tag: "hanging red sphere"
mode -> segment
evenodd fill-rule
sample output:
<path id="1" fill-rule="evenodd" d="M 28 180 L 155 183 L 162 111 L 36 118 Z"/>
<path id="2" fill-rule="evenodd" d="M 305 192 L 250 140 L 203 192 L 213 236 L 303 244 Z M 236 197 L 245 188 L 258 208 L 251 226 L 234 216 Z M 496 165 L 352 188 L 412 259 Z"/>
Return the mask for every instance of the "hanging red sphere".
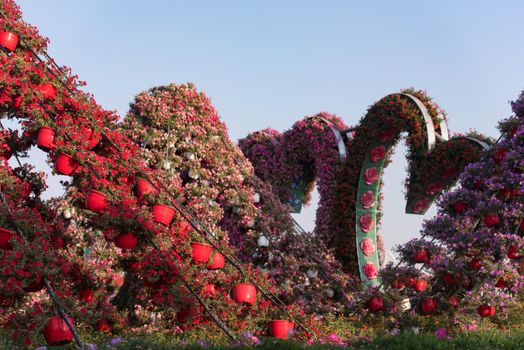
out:
<path id="1" fill-rule="evenodd" d="M 0 46 L 4 47 L 6 49 L 10 52 L 13 52 L 16 48 L 19 42 L 19 37 L 15 33 L 9 32 L 0 32 Z"/>
<path id="2" fill-rule="evenodd" d="M 289 337 L 290 326 L 290 322 L 286 320 L 271 320 L 269 323 L 269 332 L 270 336 L 271 336 L 278 339 L 288 339 Z"/>
<path id="3" fill-rule="evenodd" d="M 55 147 L 56 149 L 55 140 L 55 130 L 49 127 L 44 126 L 39 128 L 37 136 L 37 147 L 45 151 L 49 151 L 54 149 Z"/>
<path id="4" fill-rule="evenodd" d="M 221 269 L 223 268 L 225 264 L 225 260 L 223 255 L 219 253 L 214 253 L 211 258 L 212 263 L 208 264 L 207 268 L 211 270 Z"/>
<path id="5" fill-rule="evenodd" d="M 86 209 L 90 210 L 96 213 L 100 213 L 104 211 L 107 207 L 108 206 L 107 197 L 105 194 L 99 191 L 91 189 L 88 193 L 86 197 L 86 203 L 85 205 Z"/>
<path id="6" fill-rule="evenodd" d="M 519 254 L 518 247 L 515 245 L 511 245 L 508 250 L 507 255 L 508 258 L 511 259 L 515 260 L 520 259 L 521 255 Z"/>
<path id="7" fill-rule="evenodd" d="M 136 188 L 137 196 L 141 199 L 144 195 L 148 194 L 152 194 L 156 192 L 156 191 L 152 184 L 148 181 L 143 179 L 139 179 L 137 182 Z"/>
<path id="8" fill-rule="evenodd" d="M 495 225 L 499 224 L 500 220 L 499 215 L 496 213 L 489 213 L 485 215 L 484 216 L 484 224 L 489 227 L 495 226 Z"/>
<path id="9" fill-rule="evenodd" d="M 46 99 L 53 100 L 56 96 L 57 89 L 50 83 L 44 83 L 40 85 L 37 90 L 38 90 L 44 99 Z"/>
<path id="10" fill-rule="evenodd" d="M 72 174 L 78 169 L 79 165 L 70 155 L 62 153 L 58 153 L 58 154 L 55 161 L 55 168 L 58 174 L 65 175 L 70 175 Z"/>
<path id="11" fill-rule="evenodd" d="M 209 260 L 213 249 L 211 245 L 195 242 L 191 242 L 192 251 L 191 255 L 195 263 L 207 263 Z"/>
<path id="12" fill-rule="evenodd" d="M 384 302 L 382 297 L 377 296 L 373 296 L 368 300 L 367 305 L 368 309 L 372 312 L 376 312 L 380 311 L 384 309 Z"/>
<path id="13" fill-rule="evenodd" d="M 480 305 L 477 309 L 478 314 L 482 317 L 489 317 L 494 315 L 496 311 L 496 308 L 487 304 L 482 304 L 484 305 Z"/>
<path id="14" fill-rule="evenodd" d="M 120 248 L 123 249 L 132 249 L 136 247 L 138 241 L 138 237 L 132 232 L 127 232 L 129 233 L 122 233 L 116 236 L 114 240 L 115 245 Z"/>
<path id="15" fill-rule="evenodd" d="M 425 279 L 417 279 L 415 283 L 414 289 L 419 292 L 426 290 L 427 286 L 427 283 Z"/>
<path id="16" fill-rule="evenodd" d="M 12 246 L 10 242 L 11 238 L 15 235 L 14 231 L 8 229 L 2 228 L 0 228 L 0 249 L 7 250 L 11 250 Z"/>
<path id="17" fill-rule="evenodd" d="M 414 253 L 412 258 L 415 263 L 425 263 L 429 262 L 429 254 L 427 250 L 428 249 L 422 248 L 420 249 L 419 249 Z"/>
<path id="18" fill-rule="evenodd" d="M 460 214 L 464 212 L 467 208 L 467 204 L 466 204 L 462 202 L 458 201 L 453 204 L 453 207 L 456 213 Z"/>
<path id="19" fill-rule="evenodd" d="M 253 305 L 255 302 L 257 294 L 256 288 L 254 285 L 247 283 L 241 283 L 234 286 L 231 292 L 233 298 L 236 302 L 241 303 L 245 303 L 251 305 Z"/>
<path id="20" fill-rule="evenodd" d="M 161 204 L 156 204 L 152 206 L 153 217 L 155 222 L 161 223 L 167 226 L 169 226 L 173 218 L 175 213 L 175 209 L 169 206 Z"/>
<path id="21" fill-rule="evenodd" d="M 79 290 L 79 294 L 78 296 L 79 300 L 84 302 L 89 303 L 93 301 L 94 295 L 93 291 L 89 288 L 87 287 L 85 287 Z"/>
<path id="22" fill-rule="evenodd" d="M 53 346 L 58 346 L 63 345 L 69 343 L 73 340 L 73 335 L 71 331 L 64 320 L 59 316 L 54 316 L 49 319 L 43 331 L 44 336 L 48 345 Z M 72 318 L 69 318 L 70 323 L 73 324 L 74 322 Z"/>
<path id="23" fill-rule="evenodd" d="M 422 301 L 422 310 L 424 314 L 431 314 L 435 312 L 438 308 L 438 304 L 436 300 L 431 298 L 430 298 Z"/>

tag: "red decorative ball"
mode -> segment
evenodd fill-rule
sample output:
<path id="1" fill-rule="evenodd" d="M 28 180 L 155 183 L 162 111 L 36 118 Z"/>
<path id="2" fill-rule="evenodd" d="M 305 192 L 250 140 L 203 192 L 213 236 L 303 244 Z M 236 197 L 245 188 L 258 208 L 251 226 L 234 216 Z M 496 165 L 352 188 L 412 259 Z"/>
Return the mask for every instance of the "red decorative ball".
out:
<path id="1" fill-rule="evenodd" d="M 495 226 L 495 225 L 499 224 L 500 220 L 499 215 L 495 213 L 489 213 L 484 216 L 484 224 L 489 227 Z"/>
<path id="2" fill-rule="evenodd" d="M 487 304 L 482 304 L 484 305 L 480 305 L 477 309 L 478 314 L 482 317 L 489 317 L 494 315 L 496 311 L 496 308 Z"/>
<path id="3" fill-rule="evenodd" d="M 478 270 L 482 267 L 482 263 L 479 259 L 475 258 L 473 258 L 469 263 L 470 268 L 472 268 L 474 270 Z"/>
<path id="4" fill-rule="evenodd" d="M 424 314 L 431 314 L 435 312 L 438 308 L 438 304 L 436 300 L 431 298 L 430 299 L 426 299 L 422 301 L 422 310 Z"/>
<path id="5" fill-rule="evenodd" d="M 426 290 L 427 286 L 427 284 L 426 280 L 422 279 L 418 279 L 420 280 L 416 280 L 415 284 L 414 289 L 419 292 Z"/>
<path id="6" fill-rule="evenodd" d="M 456 307 L 458 307 L 459 303 L 459 301 L 457 297 L 453 295 L 448 298 L 448 302 L 449 302 L 451 306 Z"/>
<path id="7" fill-rule="evenodd" d="M 518 251 L 518 249 L 516 245 L 511 245 L 508 250 L 507 255 L 508 258 L 511 259 L 516 260 L 520 258 L 521 256 Z"/>
<path id="8" fill-rule="evenodd" d="M 429 262 L 429 254 L 427 250 L 428 249 L 422 248 L 420 249 L 419 249 L 414 253 L 412 258 L 415 263 L 425 263 Z"/>
<path id="9" fill-rule="evenodd" d="M 453 204 L 453 209 L 454 209 L 456 213 L 460 214 L 464 212 L 467 208 L 467 204 L 466 204 L 462 202 L 458 201 Z"/>
<path id="10" fill-rule="evenodd" d="M 89 288 L 85 287 L 79 290 L 79 300 L 84 302 L 89 303 L 93 301 L 93 291 Z"/>
<path id="11" fill-rule="evenodd" d="M 49 319 L 43 331 L 44 337 L 49 346 L 58 346 L 66 344 L 73 340 L 73 335 L 71 331 L 64 320 L 59 316 L 54 316 Z M 73 324 L 74 323 L 73 319 L 69 318 L 70 323 Z"/>
<path id="12" fill-rule="evenodd" d="M 377 312 L 384 309 L 384 302 L 382 298 L 378 296 L 374 296 L 369 299 L 367 304 L 368 308 L 371 312 Z"/>
<path id="13" fill-rule="evenodd" d="M 399 279 L 396 279 L 391 285 L 392 288 L 395 289 L 401 289 L 405 287 L 404 283 Z"/>

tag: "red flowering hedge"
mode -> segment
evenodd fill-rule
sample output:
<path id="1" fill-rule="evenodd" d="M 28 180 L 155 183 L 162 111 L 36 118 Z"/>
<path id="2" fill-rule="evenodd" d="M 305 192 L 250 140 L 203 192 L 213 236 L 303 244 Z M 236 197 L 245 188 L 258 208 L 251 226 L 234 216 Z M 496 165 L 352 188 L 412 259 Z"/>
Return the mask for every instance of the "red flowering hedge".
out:
<path id="1" fill-rule="evenodd" d="M 226 325 L 236 333 L 244 329 L 260 334 L 266 332 L 268 318 L 276 307 L 260 292 L 253 306 L 247 307 L 232 300 L 231 289 L 240 282 L 254 282 L 266 293 L 275 293 L 276 289 L 267 275 L 242 262 L 235 262 L 241 272 L 226 261 L 223 268 L 206 267 L 218 259 L 213 249 L 209 263 L 195 264 L 195 245 L 212 239 L 226 255 L 233 256 L 237 250 L 228 244 L 228 237 L 219 227 L 233 225 L 242 229 L 237 241 L 245 240 L 252 251 L 256 245 L 248 233 L 252 220 L 260 211 L 254 204 L 244 205 L 254 192 L 249 185 L 233 193 L 219 192 L 204 181 L 212 181 L 225 188 L 233 182 L 241 184 L 251 167 L 245 162 L 240 166 L 218 161 L 223 154 L 211 160 L 197 148 L 193 150 L 202 162 L 198 168 L 186 168 L 184 173 L 164 173 L 168 166 L 159 160 L 175 162 L 182 160 L 181 154 L 170 153 L 172 157 L 160 158 L 163 152 L 149 152 L 133 138 L 141 134 L 125 125 L 120 129 L 117 115 L 102 109 L 91 96 L 77 89 L 82 85 L 66 68 L 40 61 L 37 55 L 43 55 L 47 43 L 36 30 L 22 21 L 18 7 L 11 0 L 1 2 L 0 30 L 19 33 L 22 41 L 12 52 L 2 50 L 0 76 L 1 113 L 21 121 L 22 134 L 11 131 L 2 133 L 3 167 L 0 186 L 7 199 L 1 218 L 4 229 L 20 229 L 27 239 L 26 245 L 12 231 L 3 236 L 5 248 L 0 251 L 0 284 L 14 288 L 1 297 L 3 310 L 1 323 L 27 344 L 34 340 L 41 341 L 41 332 L 51 312 L 51 302 L 45 293 L 29 294 L 41 289 L 42 279 L 49 280 L 62 305 L 78 327 L 91 327 L 103 332 L 120 330 L 126 327 L 148 327 L 151 317 L 160 312 L 164 315 L 156 328 L 179 332 L 198 325 L 215 334 L 218 329 L 196 305 L 196 297 L 189 290 L 193 290 L 224 319 Z M 27 170 L 12 171 L 6 159 L 13 153 L 20 157 L 36 143 L 49 154 L 49 162 L 57 173 L 71 175 L 71 181 L 64 182 L 68 192 L 67 199 L 44 202 L 38 197 L 44 186 L 37 183 L 38 176 Z M 192 138 L 197 146 L 207 136 L 226 137 L 219 133 L 208 135 L 201 130 L 214 130 L 219 119 L 207 100 L 201 100 L 194 90 L 187 89 L 187 101 L 179 101 L 181 110 L 188 109 L 181 117 L 184 122 L 194 122 L 195 108 L 204 116 L 188 135 L 180 119 L 162 120 L 163 114 L 159 113 L 156 120 L 144 120 L 145 123 L 158 122 L 158 128 L 179 128 L 180 134 Z M 212 237 L 199 234 L 181 215 L 160 219 L 158 210 L 161 205 L 188 208 L 198 229 L 214 233 Z M 222 210 L 217 202 L 226 203 L 234 222 L 222 222 Z M 303 318 L 299 308 L 291 314 L 283 313 L 279 317 L 292 317 L 297 321 Z M 144 190 L 144 179 L 155 186 L 153 190 Z M 175 139 L 177 147 L 184 145 L 185 139 Z M 193 320 L 195 312 L 202 318 L 200 323 Z M 240 211 L 232 214 L 235 203 L 240 206 Z M 210 203 L 210 193 L 219 201 Z M 196 164 L 191 158 L 183 166 Z M 135 116 L 136 109 L 131 111 L 129 121 Z M 20 333 L 20 328 L 27 328 L 29 332 Z"/>

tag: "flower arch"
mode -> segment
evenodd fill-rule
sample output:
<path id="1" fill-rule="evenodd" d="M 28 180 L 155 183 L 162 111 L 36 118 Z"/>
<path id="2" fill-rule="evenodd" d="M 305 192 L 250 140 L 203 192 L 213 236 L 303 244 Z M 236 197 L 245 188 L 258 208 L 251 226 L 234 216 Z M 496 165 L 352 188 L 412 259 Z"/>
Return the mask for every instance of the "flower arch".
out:
<path id="1" fill-rule="evenodd" d="M 369 286 L 378 285 L 380 239 L 377 235 L 377 228 L 380 218 L 380 194 L 382 169 L 387 166 L 392 149 L 398 142 L 402 132 L 408 132 L 408 178 L 406 183 L 407 213 L 423 214 L 434 200 L 444 191 L 452 186 L 466 165 L 477 160 L 489 147 L 485 140 L 477 135 L 449 137 L 445 115 L 424 92 L 408 89 L 398 94 L 386 96 L 370 108 L 357 127 L 349 128 L 336 116 L 323 113 L 304 119 L 282 134 L 270 129 L 251 134 L 240 142 L 240 147 L 253 164 L 257 175 L 271 183 L 282 200 L 299 209 L 299 202 L 307 203 L 313 184 L 318 181 L 320 198 L 315 231 L 329 246 L 334 248 L 338 259 L 343 263 L 348 272 L 359 273 L 363 282 Z M 343 142 L 338 135 L 345 135 Z"/>

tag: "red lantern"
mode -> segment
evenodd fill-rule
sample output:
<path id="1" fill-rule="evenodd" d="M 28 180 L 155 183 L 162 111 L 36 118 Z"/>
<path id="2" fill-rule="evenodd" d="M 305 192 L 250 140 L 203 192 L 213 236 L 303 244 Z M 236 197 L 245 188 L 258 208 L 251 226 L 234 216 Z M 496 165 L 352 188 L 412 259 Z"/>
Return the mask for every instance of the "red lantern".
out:
<path id="1" fill-rule="evenodd" d="M 104 211 L 107 207 L 108 205 L 107 200 L 107 196 L 103 193 L 99 191 L 91 189 L 88 193 L 86 197 L 86 209 L 90 210 L 96 213 L 100 213 Z"/>
<path id="2" fill-rule="evenodd" d="M 214 253 L 212 256 L 211 261 L 212 259 L 212 263 L 208 264 L 207 268 L 211 270 L 221 269 L 223 268 L 225 264 L 225 260 L 223 255 L 219 253 Z"/>
<path id="3" fill-rule="evenodd" d="M 496 164 L 500 164 L 505 158 L 508 152 L 507 150 L 503 148 L 499 148 L 493 155 L 493 158 Z"/>
<path id="4" fill-rule="evenodd" d="M 500 277 L 495 285 L 495 287 L 503 289 L 505 289 L 509 288 L 509 283 L 503 279 L 501 278 Z"/>
<path id="5" fill-rule="evenodd" d="M 37 280 L 31 283 L 27 286 L 21 289 L 28 293 L 38 292 L 44 288 L 44 285 L 42 280 Z"/>
<path id="6" fill-rule="evenodd" d="M 442 278 L 443 282 L 447 285 L 449 286 L 457 284 L 457 278 L 451 274 L 447 272 L 442 276 Z"/>
<path id="7" fill-rule="evenodd" d="M 38 90 L 44 99 L 48 99 L 51 100 L 55 98 L 56 96 L 56 88 L 50 83 L 43 83 L 45 84 L 41 84 L 38 88 Z"/>
<path id="8" fill-rule="evenodd" d="M 175 213 L 175 209 L 171 207 L 161 204 L 156 204 L 152 206 L 153 217 L 155 222 L 161 223 L 167 226 L 169 226 L 169 225 L 173 218 Z"/>
<path id="9" fill-rule="evenodd" d="M 289 332 L 291 328 L 290 326 L 290 322 L 286 320 L 271 320 L 269 323 L 269 334 L 273 337 L 279 339 L 288 339 L 289 337 Z"/>
<path id="10" fill-rule="evenodd" d="M 257 293 L 256 287 L 251 284 L 247 283 L 241 283 L 234 286 L 231 292 L 233 298 L 236 302 L 241 303 L 246 303 L 252 306 L 255 302 Z"/>
<path id="11" fill-rule="evenodd" d="M 132 232 L 127 232 L 129 233 L 122 233 L 115 237 L 114 242 L 116 246 L 122 249 L 132 249 L 136 247 L 138 241 L 138 237 Z"/>
<path id="12" fill-rule="evenodd" d="M 176 315 L 177 321 L 182 329 L 185 330 L 189 329 L 193 325 L 199 324 L 201 319 L 201 315 L 203 311 L 203 307 L 199 305 L 188 305 L 180 310 Z"/>
<path id="13" fill-rule="evenodd" d="M 4 47 L 6 49 L 10 52 L 12 52 L 15 50 L 17 46 L 19 41 L 19 37 L 15 33 L 9 32 L 0 32 L 0 46 Z"/>
<path id="14" fill-rule="evenodd" d="M 193 260 L 197 263 L 207 263 L 209 260 L 213 249 L 211 245 L 196 242 L 192 242 L 191 245 L 192 249 L 192 253 L 191 253 Z"/>
<path id="15" fill-rule="evenodd" d="M 4 250 L 11 250 L 12 246 L 10 242 L 11 238 L 13 237 L 15 233 L 11 230 L 6 229 L 4 228 L 0 228 L 0 248 Z"/>
<path id="16" fill-rule="evenodd" d="M 149 181 L 143 179 L 139 179 L 136 186 L 137 196 L 140 198 L 147 194 L 152 194 L 156 192 L 155 188 L 153 187 Z"/>
<path id="17" fill-rule="evenodd" d="M 484 305 L 480 305 L 477 309 L 478 314 L 482 317 L 487 317 L 494 316 L 496 309 L 494 306 L 486 305 L 488 304 L 482 304 Z"/>
<path id="18" fill-rule="evenodd" d="M 422 279 L 418 279 L 420 280 L 416 280 L 415 284 L 414 289 L 419 292 L 426 290 L 427 286 L 427 284 L 426 280 Z"/>
<path id="19" fill-rule="evenodd" d="M 453 207 L 456 213 L 460 214 L 464 212 L 467 208 L 467 204 L 466 204 L 462 202 L 458 201 L 453 204 Z"/>
<path id="20" fill-rule="evenodd" d="M 55 130 L 49 127 L 44 126 L 39 128 L 37 138 L 37 144 L 38 148 L 43 149 L 41 150 L 47 151 L 51 150 L 55 148 Z"/>
<path id="21" fill-rule="evenodd" d="M 93 301 L 93 291 L 89 288 L 85 287 L 79 290 L 79 300 L 84 302 L 89 303 Z"/>
<path id="22" fill-rule="evenodd" d="M 489 227 L 495 226 L 495 225 L 499 224 L 500 220 L 498 214 L 494 213 L 489 213 L 484 216 L 484 224 Z"/>
<path id="23" fill-rule="evenodd" d="M 422 248 L 416 251 L 413 256 L 413 261 L 416 263 L 425 263 L 429 262 L 429 254 L 427 250 L 428 249 Z"/>
<path id="24" fill-rule="evenodd" d="M 422 309 L 423 313 L 427 314 L 431 314 L 435 312 L 438 308 L 438 305 L 435 299 L 429 298 L 431 299 L 426 299 L 422 301 Z"/>
<path id="25" fill-rule="evenodd" d="M 48 345 L 53 346 L 58 346 L 66 344 L 73 340 L 73 335 L 71 331 L 64 320 L 59 316 L 54 316 L 49 319 L 43 331 L 44 336 Z M 73 324 L 73 319 L 69 318 L 70 323 Z"/>
<path id="26" fill-rule="evenodd" d="M 516 245 L 511 245 L 508 250 L 507 255 L 508 258 L 511 259 L 516 260 L 520 258 L 521 257 L 518 251 L 518 249 Z"/>
<path id="27" fill-rule="evenodd" d="M 377 312 L 384 309 L 384 302 L 382 298 L 378 296 L 374 296 L 369 299 L 367 304 L 368 308 L 371 312 Z"/>
<path id="28" fill-rule="evenodd" d="M 107 333 L 111 331 L 111 327 L 109 323 L 106 319 L 102 319 L 98 320 L 96 327 L 97 330 L 104 333 Z"/>
<path id="29" fill-rule="evenodd" d="M 404 288 L 405 285 L 404 284 L 401 279 L 397 279 L 392 283 L 391 287 L 394 289 L 400 289 Z"/>
<path id="30" fill-rule="evenodd" d="M 12 99 L 13 103 L 13 107 L 15 110 L 19 110 L 20 107 L 23 99 L 22 96 L 18 95 L 19 96 L 16 96 Z"/>
<path id="31" fill-rule="evenodd" d="M 63 153 L 59 153 L 56 159 L 55 164 L 55 168 L 58 174 L 65 175 L 70 175 L 72 174 L 78 169 L 79 165 L 72 157 L 68 155 Z"/>
<path id="32" fill-rule="evenodd" d="M 449 302 L 451 306 L 456 307 L 458 307 L 459 303 L 459 301 L 457 297 L 453 295 L 448 298 L 448 302 Z"/>

